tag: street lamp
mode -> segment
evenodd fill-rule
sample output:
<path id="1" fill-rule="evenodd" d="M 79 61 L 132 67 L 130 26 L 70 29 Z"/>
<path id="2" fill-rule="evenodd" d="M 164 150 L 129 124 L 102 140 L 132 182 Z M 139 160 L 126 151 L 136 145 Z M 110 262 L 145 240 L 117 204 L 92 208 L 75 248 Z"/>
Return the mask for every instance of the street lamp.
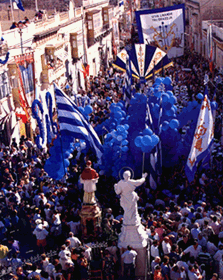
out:
<path id="1" fill-rule="evenodd" d="M 23 30 L 22 32 L 23 24 L 24 23 L 20 22 L 18 24 L 18 28 L 19 30 L 18 31 L 20 35 L 20 40 L 21 50 L 21 54 L 23 54 L 23 45 L 22 36 Z"/>

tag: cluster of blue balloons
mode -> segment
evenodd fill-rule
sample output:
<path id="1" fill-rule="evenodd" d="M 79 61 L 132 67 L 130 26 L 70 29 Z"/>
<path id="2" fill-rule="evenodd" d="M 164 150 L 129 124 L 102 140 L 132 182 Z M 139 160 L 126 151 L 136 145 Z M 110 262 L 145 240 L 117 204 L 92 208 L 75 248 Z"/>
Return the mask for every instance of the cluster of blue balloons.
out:
<path id="1" fill-rule="evenodd" d="M 90 105 L 86 105 L 85 107 L 79 106 L 78 108 L 81 113 L 88 119 L 89 117 L 89 113 L 90 115 L 93 111 L 93 107 Z"/>
<path id="2" fill-rule="evenodd" d="M 129 133 L 128 116 L 127 117 L 124 105 L 121 101 L 117 103 L 112 103 L 110 106 L 110 117 L 107 122 L 107 133 L 104 138 L 104 143 L 103 148 L 104 152 L 102 158 L 102 164 L 99 169 L 103 170 L 107 174 L 117 177 L 120 169 L 126 164 L 128 151 L 129 151 L 129 142 L 127 139 Z"/>
<path id="3" fill-rule="evenodd" d="M 43 107 L 41 103 L 38 99 L 35 99 L 32 104 L 32 114 L 33 118 L 37 120 L 38 125 L 39 129 L 39 133 L 36 138 L 36 143 L 38 148 L 42 148 L 45 143 L 46 145 L 46 134 L 43 125 L 42 121 L 38 113 L 40 110 L 41 116 L 42 114 L 42 119 L 44 118 L 44 114 Z"/>
<path id="4" fill-rule="evenodd" d="M 109 145 L 107 146 L 113 147 L 113 149 L 117 152 L 127 152 L 128 150 L 128 140 L 127 140 L 129 125 L 127 124 L 123 124 L 125 125 L 117 125 L 117 129 L 116 130 L 114 129 L 109 133 L 106 135 L 105 139 L 105 143 Z"/>
<path id="5" fill-rule="evenodd" d="M 141 148 L 142 152 L 151 152 L 154 147 L 158 144 L 160 140 L 158 136 L 155 134 L 153 132 L 150 128 L 145 128 L 141 134 L 142 135 L 137 136 L 134 141 L 136 147 Z"/>
<path id="6" fill-rule="evenodd" d="M 44 169 L 52 179 L 58 180 L 62 179 L 64 175 L 65 175 L 70 164 L 69 158 L 74 150 L 75 149 L 74 138 L 71 136 L 67 134 L 63 133 L 60 137 L 59 134 L 55 140 L 54 139 L 53 145 L 50 149 L 50 158 L 47 159 L 45 164 Z"/>
<path id="7" fill-rule="evenodd" d="M 115 122 L 115 124 L 112 124 L 113 128 L 116 124 L 120 124 L 125 120 L 126 114 L 126 113 L 123 102 L 119 101 L 121 102 L 116 103 L 112 103 L 110 106 L 110 113 L 111 111 L 110 115 L 111 119 L 113 119 Z"/>

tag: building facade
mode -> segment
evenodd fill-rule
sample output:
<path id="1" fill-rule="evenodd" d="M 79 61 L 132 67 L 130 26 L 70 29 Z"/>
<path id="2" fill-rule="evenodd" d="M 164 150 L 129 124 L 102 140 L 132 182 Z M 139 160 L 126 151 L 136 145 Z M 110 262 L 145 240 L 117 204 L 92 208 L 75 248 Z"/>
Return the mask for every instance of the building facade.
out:
<path id="1" fill-rule="evenodd" d="M 4 40 L 1 44 L 0 59 L 4 60 L 8 51 L 10 54 L 7 63 L 0 65 L 0 130 L 2 134 L 6 134 L 7 138 L 4 137 L 0 140 L 9 145 L 13 137 L 18 138 L 23 135 L 33 138 L 33 133 L 38 132 L 35 121 L 32 116 L 31 107 L 34 99 L 40 100 L 44 110 L 48 110 L 44 100 L 47 90 L 51 93 L 55 107 L 53 84 L 57 84 L 60 88 L 64 89 L 67 84 L 70 89 L 69 93 L 75 95 L 80 88 L 87 89 L 89 77 L 104 71 L 108 60 L 112 58 L 113 39 L 112 30 L 112 20 L 116 17 L 120 16 L 119 6 L 110 6 L 108 0 L 102 1 L 83 1 L 84 6 L 76 7 L 72 0 L 69 3 L 69 10 L 62 12 L 57 12 L 53 15 L 48 15 L 46 12 L 41 19 L 30 20 L 29 24 L 20 26 L 16 28 L 2 31 L 2 36 Z"/>

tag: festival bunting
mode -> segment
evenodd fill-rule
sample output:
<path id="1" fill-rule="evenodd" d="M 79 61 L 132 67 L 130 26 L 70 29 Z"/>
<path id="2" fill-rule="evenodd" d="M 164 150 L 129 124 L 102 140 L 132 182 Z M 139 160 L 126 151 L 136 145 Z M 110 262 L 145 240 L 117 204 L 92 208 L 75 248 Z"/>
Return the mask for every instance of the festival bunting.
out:
<path id="1" fill-rule="evenodd" d="M 185 169 L 185 173 L 187 177 L 189 182 L 193 181 L 195 173 L 196 172 L 198 163 L 206 157 L 210 151 L 211 144 L 214 136 L 213 128 L 214 129 L 213 119 L 210 102 L 206 94 L 202 103 L 200 111 L 194 136 L 190 152 L 187 161 Z"/>
<path id="2" fill-rule="evenodd" d="M 140 43 L 143 43 L 158 47 L 168 54 L 169 58 L 181 56 L 184 54 L 184 44 L 185 22 L 185 8 L 184 4 L 159 9 L 141 10 L 135 12 L 136 16 L 136 20 L 138 29 L 139 39 Z"/>

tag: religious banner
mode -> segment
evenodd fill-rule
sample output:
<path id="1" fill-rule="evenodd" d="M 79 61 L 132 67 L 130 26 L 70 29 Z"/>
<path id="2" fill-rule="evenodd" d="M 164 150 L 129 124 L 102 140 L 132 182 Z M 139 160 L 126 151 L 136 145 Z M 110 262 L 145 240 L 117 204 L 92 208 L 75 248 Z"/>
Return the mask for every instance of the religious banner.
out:
<path id="1" fill-rule="evenodd" d="M 112 31 L 114 46 L 112 47 L 117 49 L 119 45 L 119 38 L 120 40 L 119 35 L 120 37 L 119 32 L 118 19 L 114 18 L 112 20 L 112 28 L 113 26 Z"/>
<path id="2" fill-rule="evenodd" d="M 25 101 L 27 106 L 29 107 L 32 105 L 28 103 L 27 96 L 25 95 L 32 93 L 35 89 L 35 80 L 34 61 L 34 54 L 32 53 L 26 53 L 26 54 L 15 56 L 15 60 L 18 70 L 19 77 L 20 83 L 22 89 L 23 97 Z"/>
<path id="3" fill-rule="evenodd" d="M 187 163 L 185 169 L 185 173 L 187 177 L 189 182 L 193 181 L 195 173 L 196 172 L 198 163 L 209 155 L 210 155 L 210 148 L 214 135 L 214 131 L 213 133 L 214 127 L 213 118 L 211 108 L 211 104 L 206 94 L 201 105 L 200 113 L 198 119 L 196 128 L 189 156 L 188 155 Z"/>
<path id="4" fill-rule="evenodd" d="M 158 47 L 165 52 L 166 52 L 169 58 L 181 56 L 184 54 L 184 43 L 185 21 L 185 8 L 184 4 L 174 6 L 156 9 L 144 10 L 140 10 L 135 12 L 136 16 L 136 20 L 138 28 L 139 39 L 140 43 L 143 43 Z"/>

